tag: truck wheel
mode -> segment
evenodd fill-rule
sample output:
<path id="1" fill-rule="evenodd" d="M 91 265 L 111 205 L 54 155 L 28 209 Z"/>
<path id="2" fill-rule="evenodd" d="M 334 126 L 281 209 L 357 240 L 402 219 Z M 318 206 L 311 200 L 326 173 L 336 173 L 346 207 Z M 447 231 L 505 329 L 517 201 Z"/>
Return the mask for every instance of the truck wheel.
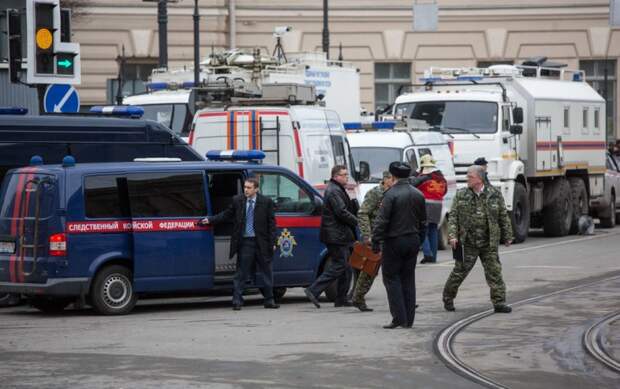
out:
<path id="1" fill-rule="evenodd" d="M 521 243 L 527 239 L 530 223 L 529 199 L 528 196 L 527 191 L 523 184 L 517 182 L 515 185 L 513 199 L 513 209 L 510 215 L 513 231 L 515 243 Z"/>
<path id="2" fill-rule="evenodd" d="M 71 298 L 62 298 L 40 297 L 34 297 L 29 300 L 30 305 L 42 312 L 51 314 L 56 313 L 60 313 L 75 299 Z"/>
<path id="3" fill-rule="evenodd" d="M 565 236 L 569 234 L 573 218 L 573 205 L 570 185 L 566 179 L 560 178 L 556 184 L 557 196 L 543 211 L 543 227 L 545 235 L 555 237 Z"/>
<path id="4" fill-rule="evenodd" d="M 112 265 L 104 268 L 97 273 L 91 289 L 91 300 L 93 305 L 97 312 L 106 315 L 121 315 L 129 313 L 133 308 L 137 301 L 137 297 L 133 290 L 132 278 L 133 278 L 131 270 L 124 266 L 116 265 Z"/>
<path id="5" fill-rule="evenodd" d="M 610 210 L 610 216 L 606 218 L 600 218 L 600 223 L 603 228 L 614 228 L 616 224 L 616 208 L 615 203 L 616 199 L 614 194 L 612 194 L 610 204 L 609 206 Z"/>
<path id="6" fill-rule="evenodd" d="M 573 177 L 569 179 L 569 181 L 572 190 L 573 212 L 573 217 L 570 232 L 571 234 L 575 234 L 579 231 L 578 224 L 579 218 L 584 215 L 588 215 L 589 211 L 588 193 L 584 182 L 581 178 Z"/>
<path id="7" fill-rule="evenodd" d="M 440 227 L 438 233 L 438 249 L 441 250 L 446 250 L 449 248 L 448 237 L 448 224 L 447 217 L 446 217 Z"/>

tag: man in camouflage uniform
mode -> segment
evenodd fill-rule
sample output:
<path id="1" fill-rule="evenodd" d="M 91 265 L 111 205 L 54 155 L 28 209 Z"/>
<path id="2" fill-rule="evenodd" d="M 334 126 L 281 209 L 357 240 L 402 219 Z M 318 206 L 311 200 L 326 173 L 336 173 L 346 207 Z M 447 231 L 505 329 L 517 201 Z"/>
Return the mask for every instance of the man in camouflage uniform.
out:
<path id="1" fill-rule="evenodd" d="M 463 261 L 457 260 L 454 268 L 446 282 L 443 293 L 444 308 L 448 311 L 455 311 L 453 301 L 457 294 L 458 289 L 473 267 L 478 257 L 481 259 L 495 312 L 504 313 L 510 313 L 512 309 L 505 304 L 505 286 L 501 273 L 501 266 L 498 254 L 498 247 L 501 241 L 508 247 L 513 241 L 513 233 L 511 223 L 501 193 L 485 184 L 484 177 L 484 169 L 480 166 L 475 165 L 469 167 L 467 173 L 468 187 L 459 190 L 454 198 L 448 225 L 449 242 L 454 250 L 460 242 L 463 252 Z"/>
<path id="2" fill-rule="evenodd" d="M 358 224 L 362 237 L 363 244 L 370 245 L 371 237 L 372 225 L 380 207 L 384 192 L 392 185 L 392 176 L 388 171 L 384 171 L 381 184 L 366 193 L 362 204 L 358 212 Z M 353 305 L 363 312 L 373 310 L 366 305 L 365 296 L 369 291 L 375 278 L 360 270 L 360 273 L 355 284 L 352 301 Z"/>

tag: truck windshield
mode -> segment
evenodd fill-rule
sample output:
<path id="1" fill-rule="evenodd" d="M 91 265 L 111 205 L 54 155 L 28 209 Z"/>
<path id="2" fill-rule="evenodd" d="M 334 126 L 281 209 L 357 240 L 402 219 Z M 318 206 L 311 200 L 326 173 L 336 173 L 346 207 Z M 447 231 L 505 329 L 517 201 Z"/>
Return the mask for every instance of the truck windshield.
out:
<path id="1" fill-rule="evenodd" d="M 408 118 L 413 119 L 413 123 L 423 129 L 437 129 L 447 133 L 494 133 L 497 131 L 498 111 L 498 104 L 491 102 L 463 101 L 426 101 L 424 102 L 414 102 L 397 104 L 394 111 L 395 117 L 400 117 L 404 116 Z"/>
<path id="2" fill-rule="evenodd" d="M 173 130 L 178 136 L 188 136 L 189 128 L 185 128 L 186 118 L 188 111 L 186 104 L 153 104 L 151 105 L 140 105 L 144 110 L 143 118 L 155 121 Z"/>
<path id="3" fill-rule="evenodd" d="M 353 147 L 351 150 L 354 160 L 358 163 L 361 161 L 365 161 L 369 163 L 370 171 L 370 177 L 369 181 L 374 182 L 380 182 L 382 178 L 382 172 L 388 169 L 391 162 L 402 160 L 402 149 L 397 148 L 375 147 Z"/>

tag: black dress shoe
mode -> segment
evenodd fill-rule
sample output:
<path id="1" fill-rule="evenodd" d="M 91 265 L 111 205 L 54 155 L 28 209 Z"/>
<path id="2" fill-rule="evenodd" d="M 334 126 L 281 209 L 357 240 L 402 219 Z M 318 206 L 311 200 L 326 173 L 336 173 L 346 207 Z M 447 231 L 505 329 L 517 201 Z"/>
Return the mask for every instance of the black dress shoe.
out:
<path id="1" fill-rule="evenodd" d="M 510 313 L 512 312 L 512 308 L 509 306 L 503 304 L 499 304 L 494 306 L 494 312 L 499 313 Z"/>
<path id="2" fill-rule="evenodd" d="M 365 303 L 352 303 L 352 305 L 360 310 L 360 311 L 365 312 L 372 312 L 373 310 L 373 309 L 368 307 Z"/>
<path id="3" fill-rule="evenodd" d="M 242 310 L 241 309 L 242 306 L 239 304 L 233 304 L 233 308 L 232 309 L 236 311 Z"/>
<path id="4" fill-rule="evenodd" d="M 267 309 L 277 309 L 281 306 L 279 304 L 273 303 L 266 303 L 265 305 L 264 303 L 264 308 Z"/>
<path id="5" fill-rule="evenodd" d="M 455 309 L 453 301 L 448 300 L 444 300 L 444 309 L 447 311 L 451 312 L 455 311 Z"/>
<path id="6" fill-rule="evenodd" d="M 320 305 L 318 300 L 311 291 L 307 288 L 305 288 L 304 291 L 305 294 L 310 301 L 314 304 L 316 308 L 320 308 Z"/>
<path id="7" fill-rule="evenodd" d="M 334 307 L 350 307 L 355 305 L 351 302 L 349 301 L 345 301 L 343 302 L 339 302 L 334 304 Z"/>
<path id="8" fill-rule="evenodd" d="M 392 322 L 388 324 L 383 326 L 384 329 L 394 329 L 400 327 L 400 324 L 393 322 Z"/>

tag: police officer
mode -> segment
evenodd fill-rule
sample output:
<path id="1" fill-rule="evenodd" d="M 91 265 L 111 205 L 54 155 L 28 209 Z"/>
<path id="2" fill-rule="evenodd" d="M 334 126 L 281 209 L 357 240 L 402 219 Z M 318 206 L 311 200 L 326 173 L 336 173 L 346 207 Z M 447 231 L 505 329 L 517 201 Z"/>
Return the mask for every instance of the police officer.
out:
<path id="1" fill-rule="evenodd" d="M 448 226 L 449 242 L 453 249 L 463 250 L 462 260 L 455 261 L 455 266 L 445 284 L 443 294 L 444 308 L 448 311 L 454 311 L 454 301 L 459 287 L 474 266 L 479 256 L 484 269 L 486 281 L 490 288 L 491 300 L 497 313 L 509 313 L 513 310 L 505 304 L 506 293 L 505 286 L 502 276 L 498 253 L 498 247 L 501 240 L 507 247 L 512 243 L 513 235 L 511 223 L 501 193 L 485 184 L 484 178 L 484 169 L 478 165 L 468 167 L 467 175 L 468 187 L 459 190 L 453 201 Z"/>
<path id="2" fill-rule="evenodd" d="M 373 250 L 378 251 L 380 245 L 382 249 L 383 262 L 382 267 L 384 284 L 386 288 L 389 306 L 392 317 L 392 322 L 382 328 L 391 329 L 399 327 L 410 328 L 414 321 L 416 296 L 415 283 L 415 274 L 416 258 L 422 241 L 425 235 L 426 218 L 425 201 L 423 194 L 409 183 L 408 178 L 411 172 L 410 166 L 403 162 L 391 162 L 389 170 L 392 175 L 393 186 L 385 192 L 372 233 Z"/>
<path id="3" fill-rule="evenodd" d="M 362 204 L 358 213 L 359 227 L 362 237 L 363 244 L 370 245 L 371 241 L 371 228 L 379 210 L 384 193 L 393 184 L 392 176 L 389 171 L 384 171 L 381 184 L 366 193 Z M 369 291 L 373 283 L 375 277 L 371 276 L 365 272 L 361 271 L 356 281 L 353 293 L 352 302 L 353 306 L 357 307 L 361 311 L 374 311 L 366 305 L 365 296 Z"/>
<path id="4" fill-rule="evenodd" d="M 348 172 L 345 165 L 337 165 L 332 168 L 331 177 L 324 194 L 324 203 L 320 231 L 320 241 L 327 246 L 328 255 L 331 260 L 330 264 L 324 272 L 304 291 L 307 297 L 316 307 L 320 308 L 318 297 L 333 281 L 338 281 L 337 295 L 335 303 L 335 307 L 351 306 L 346 297 L 350 282 L 350 275 L 348 261 L 351 246 L 355 240 L 355 235 L 358 222 L 355 214 L 356 210 L 353 202 L 349 197 L 345 189 L 348 179 Z"/>

